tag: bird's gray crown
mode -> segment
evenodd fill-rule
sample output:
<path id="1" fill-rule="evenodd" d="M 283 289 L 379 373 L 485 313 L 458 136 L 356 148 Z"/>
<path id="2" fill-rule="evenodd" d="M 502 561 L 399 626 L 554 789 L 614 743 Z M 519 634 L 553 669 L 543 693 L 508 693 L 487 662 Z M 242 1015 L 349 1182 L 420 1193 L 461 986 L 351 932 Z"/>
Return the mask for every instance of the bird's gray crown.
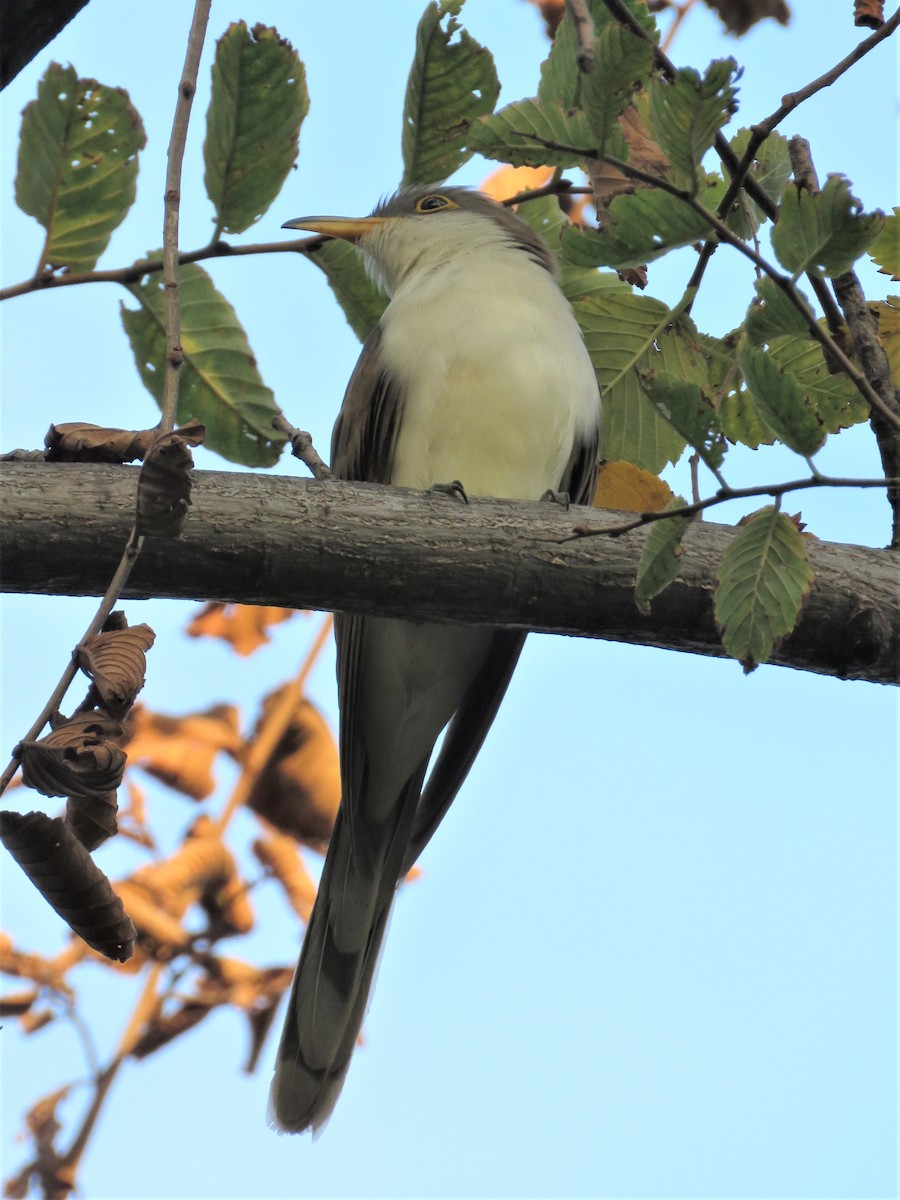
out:
<path id="1" fill-rule="evenodd" d="M 423 220 L 452 219 L 453 213 L 461 211 L 491 220 L 500 228 L 512 245 L 528 254 L 533 261 L 544 268 L 555 278 L 558 274 L 557 261 L 542 238 L 511 209 L 476 191 L 458 186 L 447 187 L 435 184 L 403 187 L 377 205 L 371 215 L 377 217 L 414 216 Z M 449 203 L 443 207 L 437 206 L 420 209 L 421 203 L 432 196 L 446 199 Z"/>

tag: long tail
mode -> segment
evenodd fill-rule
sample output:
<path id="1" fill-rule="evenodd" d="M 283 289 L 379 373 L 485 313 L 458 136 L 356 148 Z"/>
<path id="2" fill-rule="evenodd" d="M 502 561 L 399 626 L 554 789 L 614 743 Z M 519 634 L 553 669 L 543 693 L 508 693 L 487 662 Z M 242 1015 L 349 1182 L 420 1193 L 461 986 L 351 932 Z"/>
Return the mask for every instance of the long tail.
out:
<path id="1" fill-rule="evenodd" d="M 270 1093 L 269 1120 L 278 1131 L 295 1133 L 323 1126 L 338 1099 L 365 1016 L 403 860 L 406 853 L 422 777 L 418 775 L 399 799 L 395 814 L 399 819 L 381 845 L 382 853 L 372 853 L 372 843 L 361 851 L 342 812 L 338 816 L 296 971 Z"/>

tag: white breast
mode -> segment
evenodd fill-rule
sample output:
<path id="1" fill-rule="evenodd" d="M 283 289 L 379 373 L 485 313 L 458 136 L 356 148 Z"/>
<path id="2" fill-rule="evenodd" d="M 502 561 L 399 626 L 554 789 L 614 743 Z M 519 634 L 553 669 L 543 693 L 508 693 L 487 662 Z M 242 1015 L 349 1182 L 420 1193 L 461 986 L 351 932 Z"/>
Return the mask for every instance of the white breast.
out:
<path id="1" fill-rule="evenodd" d="M 499 245 L 470 254 L 462 252 L 433 268 L 414 272 L 400 284 L 383 319 L 382 351 L 389 373 L 404 381 L 404 399 L 391 483 L 420 489 L 458 479 L 469 494 L 534 499 L 559 486 L 575 440 L 586 439 L 599 422 L 599 394 L 595 375 L 572 311 L 550 274 L 519 249 Z"/>

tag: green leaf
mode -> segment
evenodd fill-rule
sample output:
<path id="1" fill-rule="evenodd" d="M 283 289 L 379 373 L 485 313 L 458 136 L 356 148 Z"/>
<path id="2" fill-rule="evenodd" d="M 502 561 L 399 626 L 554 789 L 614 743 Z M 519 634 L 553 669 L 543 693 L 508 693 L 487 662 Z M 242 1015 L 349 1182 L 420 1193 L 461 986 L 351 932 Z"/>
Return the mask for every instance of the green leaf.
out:
<path id="1" fill-rule="evenodd" d="M 678 576 L 682 546 L 682 540 L 695 517 L 671 517 L 659 520 L 652 524 L 643 546 L 638 566 L 635 587 L 635 599 L 638 609 L 646 615 L 650 613 L 650 600 L 664 590 Z M 686 501 L 680 496 L 675 496 L 664 511 L 668 512 L 685 507 Z"/>
<path id="2" fill-rule="evenodd" d="M 492 112 L 499 95 L 500 87 L 492 55 L 456 21 L 464 0 L 442 0 L 428 5 L 417 28 L 415 56 L 408 80 L 404 104 L 402 142 L 403 185 L 439 182 L 454 174 L 473 154 L 467 147 L 470 127 L 477 118 Z"/>
<path id="3" fill-rule="evenodd" d="M 788 140 L 776 132 L 772 132 L 760 146 L 747 175 L 756 182 L 773 203 L 777 202 L 792 171 Z M 746 190 L 742 188 L 734 207 L 725 219 L 734 233 L 746 240 L 752 237 L 767 218 L 764 212 L 749 196 Z M 738 159 L 742 159 L 748 146 L 751 134 L 750 129 L 742 128 L 728 143 Z"/>
<path id="4" fill-rule="evenodd" d="M 900 279 L 900 208 L 894 207 L 892 214 L 887 216 L 883 228 L 869 247 L 869 253 L 879 268 L 881 273 L 889 275 L 894 282 Z"/>
<path id="5" fill-rule="evenodd" d="M 805 404 L 812 407 L 827 433 L 836 433 L 840 430 L 868 420 L 869 412 L 868 405 L 852 382 L 841 371 L 832 375 L 827 368 L 822 347 L 815 341 L 785 336 L 770 341 L 769 352 L 773 361 L 799 384 L 803 391 Z"/>
<path id="6" fill-rule="evenodd" d="M 778 211 L 778 219 L 772 234 L 772 245 L 780 263 L 796 277 L 806 272 L 819 276 L 835 276 L 846 272 L 873 241 L 884 225 L 884 216 L 879 212 L 862 214 L 860 203 L 851 195 L 848 183 L 843 177 L 831 175 L 821 192 L 815 195 L 791 183 L 785 188 Z"/>
<path id="7" fill-rule="evenodd" d="M 790 334 L 800 338 L 811 338 L 810 330 L 802 314 L 781 288 L 768 276 L 756 282 L 757 299 L 750 306 L 745 321 L 746 334 L 755 345 L 761 345 L 781 336 Z"/>
<path id="8" fill-rule="evenodd" d="M 771 505 L 752 515 L 738 531 L 725 554 L 718 572 L 718 586 L 715 597 L 715 617 L 727 653 L 740 661 L 747 673 L 767 661 L 782 639 L 794 629 L 812 581 L 812 571 L 808 562 L 805 542 L 795 523 Z"/>
<path id="9" fill-rule="evenodd" d="M 743 444 L 755 450 L 761 444 L 772 444 L 775 440 L 775 435 L 762 419 L 745 386 L 737 363 L 738 330 L 720 339 L 703 334 L 699 336 L 708 369 L 708 394 L 714 398 L 720 429 L 729 442 Z"/>
<path id="10" fill-rule="evenodd" d="M 712 145 L 717 133 L 736 110 L 736 91 L 731 82 L 738 66 L 731 58 L 712 62 L 702 79 L 697 71 L 691 68 L 680 69 L 671 83 L 661 79 L 652 79 L 649 89 L 649 109 L 651 128 L 663 151 L 677 173 L 685 180 L 694 192 L 702 179 L 700 161 Z"/>
<path id="11" fill-rule="evenodd" d="M 674 321 L 671 309 L 651 297 L 636 294 L 613 275 L 576 270 L 570 278 L 563 274 L 563 290 L 571 302 L 603 393 L 603 420 L 601 442 L 605 459 L 626 461 L 657 474 L 667 462 L 677 462 L 686 442 L 650 403 L 639 372 L 661 370 L 700 382 L 706 379 L 706 367 L 694 329 L 687 320 Z"/>
<path id="12" fill-rule="evenodd" d="M 596 34 L 594 71 L 585 78 L 583 85 L 583 104 L 600 153 L 606 152 L 627 159 L 627 146 L 618 126 L 618 118 L 631 101 L 636 85 L 644 82 L 653 65 L 653 45 L 618 24 L 610 23 Z"/>
<path id="13" fill-rule="evenodd" d="M 640 188 L 635 192 L 618 196 L 609 204 L 609 219 L 602 230 L 582 229 L 573 226 L 564 232 L 562 240 L 562 253 L 568 261 L 581 266 L 610 266 L 619 269 L 647 264 L 673 248 L 704 240 L 713 233 L 709 222 L 682 200 L 658 189 Z M 714 208 L 724 192 L 724 183 L 719 178 L 708 186 L 701 199 L 706 208 Z"/>
<path id="14" fill-rule="evenodd" d="M 481 118 L 472 125 L 469 135 L 469 148 L 487 157 L 521 166 L 558 165 L 570 168 L 592 154 L 593 136 L 585 114 L 579 111 L 569 112 L 556 102 L 540 106 L 534 100 L 526 99 L 509 105 L 490 116 Z"/>
<path id="15" fill-rule="evenodd" d="M 582 106 L 582 90 L 586 77 L 579 71 L 576 60 L 577 40 L 573 21 L 567 10 L 557 29 L 549 55 L 542 65 L 537 99 L 540 104 L 560 102 L 565 110 Z M 659 41 L 655 19 L 648 11 L 645 0 L 624 0 L 625 6 L 655 42 Z M 588 7 L 594 24 L 595 36 L 598 40 L 613 20 L 603 0 L 588 0 Z M 600 69 L 600 64 L 595 62 L 595 72 Z"/>
<path id="16" fill-rule="evenodd" d="M 181 368 L 177 420 L 182 424 L 193 417 L 207 426 L 206 446 L 229 460 L 248 466 L 270 466 L 277 461 L 285 438 L 271 429 L 271 419 L 280 411 L 269 388 L 262 381 L 244 331 L 231 304 L 215 288 L 208 274 L 196 264 L 180 267 L 181 339 L 185 359 Z M 122 321 L 133 351 L 140 376 L 158 404 L 162 403 L 166 359 L 164 290 L 161 271 L 146 275 L 128 289 L 141 306 L 137 310 L 121 306 Z M 161 250 L 146 257 L 161 257 Z"/>
<path id="17" fill-rule="evenodd" d="M 241 233 L 261 218 L 278 194 L 297 157 L 300 126 L 310 107 L 304 66 L 290 43 L 279 36 L 276 30 L 257 23 L 250 31 L 244 21 L 232 23 L 218 42 L 212 72 L 212 94 L 208 112 L 204 151 L 206 191 L 216 210 L 216 232 Z"/>
<path id="18" fill-rule="evenodd" d="M 525 201 L 518 206 L 518 215 L 537 233 L 541 236 L 555 254 L 559 254 L 563 232 L 572 225 L 569 218 L 561 208 L 557 197 L 550 195 Z"/>
<path id="19" fill-rule="evenodd" d="M 360 254 L 351 244 L 336 238 L 329 238 L 307 255 L 323 272 L 351 327 L 360 341 L 364 341 L 375 327 L 388 303 L 388 299 L 367 274 Z"/>
<path id="20" fill-rule="evenodd" d="M 797 453 L 807 457 L 815 454 L 821 447 L 826 437 L 826 429 L 797 378 L 777 362 L 774 355 L 758 349 L 745 340 L 739 348 L 738 357 L 740 368 L 755 403 L 762 417 L 774 431 L 780 440 Z"/>
<path id="21" fill-rule="evenodd" d="M 706 465 L 713 469 L 720 468 L 727 447 L 721 432 L 715 407 L 697 383 L 682 379 L 664 372 L 646 371 L 639 374 L 646 394 L 656 409 L 697 452 Z"/>
<path id="22" fill-rule="evenodd" d="M 23 111 L 15 189 L 16 204 L 45 228 L 47 235 L 39 267 L 67 267 L 74 271 L 91 271 L 107 246 L 114 230 L 122 222 L 135 198 L 139 152 L 147 142 L 141 119 L 124 89 L 106 87 L 91 79 L 79 79 L 73 68 L 51 63 L 38 85 L 38 96 Z"/>

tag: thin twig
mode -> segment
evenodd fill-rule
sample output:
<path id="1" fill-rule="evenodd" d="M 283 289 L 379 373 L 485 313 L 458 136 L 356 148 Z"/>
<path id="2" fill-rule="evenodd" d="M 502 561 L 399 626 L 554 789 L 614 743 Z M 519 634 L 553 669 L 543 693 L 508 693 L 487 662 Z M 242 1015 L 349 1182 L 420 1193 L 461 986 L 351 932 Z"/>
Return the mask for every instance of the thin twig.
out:
<path id="1" fill-rule="evenodd" d="M 855 488 L 890 488 L 900 486 L 900 478 L 862 479 L 831 477 L 817 473 L 810 478 L 781 484 L 762 485 L 745 488 L 721 488 L 714 495 L 674 509 L 640 513 L 634 519 L 619 525 L 598 529 L 593 527 L 577 526 L 563 541 L 574 540 L 583 537 L 607 536 L 618 537 L 656 521 L 689 517 L 714 506 L 732 501 L 769 495 L 777 500 L 788 493 L 822 487 Z"/>
<path id="2" fill-rule="evenodd" d="M 261 727 L 254 738 L 235 786 L 221 813 L 214 823 L 216 833 L 221 837 L 235 812 L 244 805 L 260 772 L 264 769 L 285 732 L 301 698 L 307 680 L 331 633 L 332 618 L 329 614 L 322 623 L 297 676 L 283 688 L 275 705 L 266 713 Z"/>
<path id="3" fill-rule="evenodd" d="M 579 71 L 587 75 L 593 72 L 595 64 L 595 33 L 593 21 L 586 0 L 565 0 L 566 8 L 575 30 L 577 47 L 576 56 L 576 61 Z"/>
<path id="4" fill-rule="evenodd" d="M 879 338 L 877 320 L 869 309 L 858 277 L 852 269 L 832 279 L 832 287 L 846 319 L 856 355 L 873 387 L 881 397 L 886 407 L 900 417 L 900 402 L 892 379 L 890 365 L 883 345 Z M 896 428 L 890 428 L 879 409 L 872 409 L 870 420 L 886 476 L 900 475 L 900 434 Z M 796 135 L 790 141 L 791 162 L 797 183 L 815 196 L 820 190 L 818 176 L 812 159 L 809 142 Z M 893 520 L 892 545 L 900 547 L 900 489 L 888 489 L 888 500 L 891 506 Z"/>
<path id="5" fill-rule="evenodd" d="M 163 267 L 162 258 L 150 258 L 119 268 L 79 273 L 42 274 L 0 290 L 0 301 L 35 292 L 63 287 L 95 283 L 115 283 L 127 286 L 136 284 L 146 275 L 161 271 Z M 236 246 L 220 241 L 194 251 L 179 253 L 177 261 L 179 266 L 217 258 L 225 258 L 289 252 L 306 253 L 317 249 L 326 239 L 320 235 L 285 241 Z"/>
<path id="6" fill-rule="evenodd" d="M 624 161 L 608 155 L 600 155 L 594 150 L 572 147 L 543 138 L 531 131 L 512 130 L 514 135 L 529 139 L 549 149 L 566 152 L 581 159 L 595 159 L 615 168 L 628 177 L 657 188 L 684 202 L 707 221 L 716 232 L 720 240 L 730 245 L 747 258 L 773 281 L 803 316 L 811 335 L 851 381 L 873 409 L 877 409 L 888 423 L 900 430 L 900 417 L 887 406 L 868 380 L 830 335 L 821 328 L 814 313 L 794 286 L 792 280 L 780 272 L 757 251 L 749 246 L 712 212 L 704 207 L 691 193 L 679 188 L 662 178 L 636 168 Z"/>
<path id="7" fill-rule="evenodd" d="M 178 244 L 182 167 L 192 103 L 196 90 L 199 67 L 212 0 L 196 0 L 174 115 L 168 151 L 164 199 L 163 250 L 163 276 L 165 300 L 166 346 L 166 363 L 160 432 L 167 433 L 174 429 L 179 387 L 180 371 L 184 359 L 181 337 Z"/>
<path id="8" fill-rule="evenodd" d="M 166 393 L 162 422 L 169 422 L 164 428 L 172 429 L 177 398 L 177 373 L 174 351 L 180 352 L 179 313 L 177 299 L 177 239 L 177 205 L 180 182 L 180 167 L 190 108 L 190 98 L 195 90 L 203 39 L 208 19 L 211 0 L 196 0 L 177 109 L 181 114 L 174 122 L 165 197 L 164 237 L 169 241 L 164 250 L 167 298 L 167 362 Z M 30 741 L 38 736 L 53 713 L 57 711 L 78 670 L 77 657 L 79 647 L 100 631 L 118 601 L 141 551 L 144 539 L 134 527 L 131 532 L 116 571 L 94 616 L 74 651 L 49 699 L 23 740 Z M 20 742 L 0 777 L 0 796 L 15 775 L 20 757 Z M 170 321 L 175 321 L 175 331 L 170 326 Z M 174 298 L 174 302 L 167 297 L 170 292 Z M 170 374 L 175 381 L 170 384 Z"/>
<path id="9" fill-rule="evenodd" d="M 876 32 L 864 40 L 848 55 L 828 71 L 806 86 L 784 96 L 778 109 L 762 122 L 751 127 L 751 137 L 743 157 L 739 161 L 722 132 L 717 133 L 713 144 L 715 150 L 734 183 L 743 188 L 771 221 L 775 216 L 778 208 L 757 181 L 748 173 L 759 147 L 780 122 L 801 103 L 833 83 L 853 65 L 894 32 L 900 22 L 900 7 L 891 18 Z M 617 21 L 652 45 L 656 67 L 671 81 L 677 75 L 675 66 L 621 0 L 604 0 L 604 4 Z M 821 306 L 830 330 L 836 332 L 842 321 L 825 281 L 814 275 L 807 275 L 808 282 Z M 702 266 L 698 263 L 700 277 L 715 247 L 707 251 L 704 246 Z"/>
<path id="10" fill-rule="evenodd" d="M 306 465 L 315 479 L 321 481 L 335 480 L 335 475 L 327 464 L 316 451 L 310 433 L 294 428 L 282 415 L 276 415 L 271 422 L 273 428 L 287 436 L 290 441 L 293 455 Z"/>
<path id="11" fill-rule="evenodd" d="M 691 10 L 697 2 L 697 0 L 685 0 L 680 4 L 673 4 L 672 6 L 675 10 L 675 16 L 672 22 L 660 44 L 660 48 L 664 54 L 670 49 L 681 25 Z"/>

